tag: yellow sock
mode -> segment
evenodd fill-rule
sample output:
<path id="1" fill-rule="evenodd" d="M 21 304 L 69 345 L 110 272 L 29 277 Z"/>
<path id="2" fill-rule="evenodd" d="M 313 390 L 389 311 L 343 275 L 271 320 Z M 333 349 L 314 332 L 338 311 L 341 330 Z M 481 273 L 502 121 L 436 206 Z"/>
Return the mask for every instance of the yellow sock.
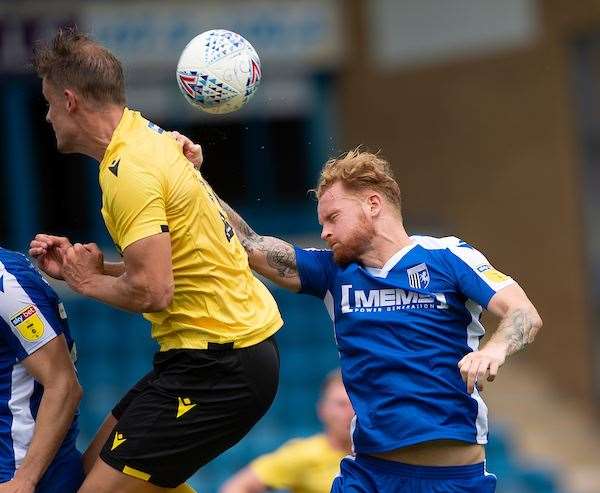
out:
<path id="1" fill-rule="evenodd" d="M 169 493 L 198 493 L 193 488 L 186 483 L 185 483 L 175 488 L 177 489 L 173 489 L 169 490 Z"/>

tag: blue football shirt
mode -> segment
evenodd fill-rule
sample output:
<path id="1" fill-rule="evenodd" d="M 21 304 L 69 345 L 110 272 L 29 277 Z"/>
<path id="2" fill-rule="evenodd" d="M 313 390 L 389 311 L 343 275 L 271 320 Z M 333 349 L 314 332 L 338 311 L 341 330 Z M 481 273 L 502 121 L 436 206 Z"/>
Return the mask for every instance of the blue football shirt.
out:
<path id="1" fill-rule="evenodd" d="M 63 333 L 74 360 L 76 350 L 70 333 L 64 308 L 57 295 L 24 255 L 0 248 L 0 483 L 10 480 L 22 462 L 33 436 L 35 422 L 43 393 L 43 388 L 27 371 L 21 361 L 56 337 Z M 67 457 L 77 455 L 75 445 L 78 432 L 77 416 L 73 422 L 53 462 L 59 464 Z M 52 463 L 48 470 L 53 468 Z"/>
<path id="2" fill-rule="evenodd" d="M 485 332 L 480 320 L 481 312 L 496 292 L 514 282 L 511 278 L 495 270 L 484 256 L 470 245 L 455 237 L 437 238 L 422 236 L 411 236 L 412 244 L 394 254 L 381 269 L 364 267 L 355 262 L 342 267 L 335 263 L 330 250 L 295 249 L 302 292 L 322 298 L 333 321 L 343 379 L 356 414 L 352 435 L 355 451 L 361 453 L 380 453 L 432 440 L 448 439 L 483 444 L 487 442 L 487 408 L 478 391 L 468 394 L 457 364 L 467 353 L 478 349 L 480 339 Z"/>

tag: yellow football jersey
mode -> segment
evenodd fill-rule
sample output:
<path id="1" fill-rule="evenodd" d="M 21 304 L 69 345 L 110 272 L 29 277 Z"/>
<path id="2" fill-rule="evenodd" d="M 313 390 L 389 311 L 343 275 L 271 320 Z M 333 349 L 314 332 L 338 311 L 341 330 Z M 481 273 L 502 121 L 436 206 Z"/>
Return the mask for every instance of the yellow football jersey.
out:
<path id="1" fill-rule="evenodd" d="M 294 493 L 329 493 L 333 480 L 339 472 L 340 461 L 348 453 L 332 448 L 324 435 L 320 434 L 304 439 L 297 439 L 291 440 L 272 453 L 260 457 L 251 463 L 250 467 L 265 486 L 275 489 L 287 489 Z"/>
<path id="2" fill-rule="evenodd" d="M 282 322 L 276 303 L 267 289 L 251 272 L 246 253 L 228 222 L 227 217 L 209 186 L 182 153 L 176 141 L 161 129 L 136 112 L 126 108 L 100 164 L 99 177 L 102 194 L 102 214 L 108 230 L 119 251 L 123 251 L 131 244 L 146 237 L 168 231 L 171 239 L 173 272 L 175 285 L 173 301 L 168 308 L 160 312 L 143 314 L 152 324 L 152 335 L 158 342 L 162 351 L 178 348 L 205 349 L 208 342 L 219 343 L 233 342 L 235 347 L 246 347 L 264 340 L 281 328 Z"/>

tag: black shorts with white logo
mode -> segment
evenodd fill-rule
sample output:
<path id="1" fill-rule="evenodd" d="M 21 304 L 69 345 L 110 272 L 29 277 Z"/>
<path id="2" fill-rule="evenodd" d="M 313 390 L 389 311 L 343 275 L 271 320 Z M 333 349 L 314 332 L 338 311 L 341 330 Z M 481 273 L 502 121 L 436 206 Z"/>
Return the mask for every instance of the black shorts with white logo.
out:
<path id="1" fill-rule="evenodd" d="M 161 487 L 174 488 L 183 483 L 201 467 L 237 443 L 269 409 L 277 391 L 279 372 L 279 356 L 276 341 L 272 337 L 254 346 L 233 350 L 230 345 L 212 345 L 206 350 L 177 349 L 157 353 L 154 358 L 154 368 L 131 389 L 112 411 L 118 422 L 100 453 L 102 460 L 113 468 Z"/>

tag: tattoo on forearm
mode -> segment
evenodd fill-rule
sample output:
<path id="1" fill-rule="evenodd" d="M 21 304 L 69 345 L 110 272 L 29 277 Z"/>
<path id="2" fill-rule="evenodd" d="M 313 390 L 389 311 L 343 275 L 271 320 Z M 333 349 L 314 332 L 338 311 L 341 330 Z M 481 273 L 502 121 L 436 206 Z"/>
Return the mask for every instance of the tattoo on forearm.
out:
<path id="1" fill-rule="evenodd" d="M 532 341 L 534 333 L 534 319 L 532 314 L 522 309 L 516 309 L 506 318 L 503 321 L 498 328 L 496 336 L 503 338 L 507 345 L 507 353 L 512 354 L 518 351 Z"/>
<path id="2" fill-rule="evenodd" d="M 296 256 L 292 245 L 280 239 L 258 235 L 230 206 L 220 199 L 219 199 L 227 214 L 229 220 L 246 252 L 250 257 L 253 253 L 257 253 L 265 254 L 268 265 L 276 270 L 280 277 L 289 278 L 297 276 Z"/>
<path id="3" fill-rule="evenodd" d="M 231 224 L 239 238 L 242 243 L 248 239 L 254 236 L 258 236 L 246 222 L 225 202 L 219 198 L 221 204 L 226 213 Z"/>

